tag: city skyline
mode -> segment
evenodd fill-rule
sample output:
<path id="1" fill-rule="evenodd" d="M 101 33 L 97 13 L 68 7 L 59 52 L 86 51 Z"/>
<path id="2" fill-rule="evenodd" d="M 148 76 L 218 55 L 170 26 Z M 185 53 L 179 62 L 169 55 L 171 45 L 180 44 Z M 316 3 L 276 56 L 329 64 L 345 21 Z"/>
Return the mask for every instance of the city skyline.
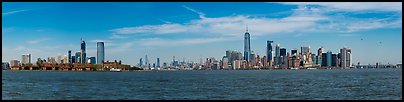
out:
<path id="1" fill-rule="evenodd" d="M 236 50 L 243 53 L 243 38 L 246 30 L 245 26 L 248 25 L 248 31 L 251 37 L 251 50 L 257 55 L 266 56 L 267 41 L 273 41 L 273 46 L 278 44 L 288 52 L 295 48 L 299 49 L 304 46 L 311 46 L 311 52 L 316 52 L 322 45 L 326 52 L 338 53 L 341 48 L 345 47 L 353 49 L 352 56 L 352 63 L 373 64 L 377 62 L 394 64 L 401 63 L 402 49 L 402 29 L 401 4 L 388 3 L 361 5 L 361 3 L 245 3 L 130 3 L 126 4 L 120 3 L 50 3 L 20 3 L 2 3 L 3 9 L 2 14 L 3 18 L 2 45 L 3 62 L 15 59 L 19 60 L 22 54 L 32 54 L 32 63 L 37 58 L 55 57 L 59 55 L 67 55 L 67 51 L 71 49 L 73 53 L 81 51 L 77 39 L 81 37 L 87 42 L 86 56 L 97 56 L 96 51 L 97 47 L 96 42 L 105 42 L 105 61 L 122 60 L 122 62 L 134 66 L 138 64 L 140 58 L 149 55 L 145 59 L 148 64 L 153 64 L 158 57 L 160 63 L 165 62 L 170 63 L 175 55 L 178 60 L 199 62 L 200 58 L 208 58 L 213 57 L 220 60 L 227 50 Z M 358 8 L 346 8 L 340 5 L 358 5 Z M 34 20 L 47 18 L 44 23 Z M 163 5 L 168 9 L 159 12 Z M 139 12 L 131 12 L 132 9 L 139 9 Z M 56 10 L 66 10 L 61 13 L 56 13 Z M 106 14 L 99 11 L 109 10 Z M 89 4 L 94 8 L 86 8 Z M 214 8 L 204 8 L 208 5 Z M 31 18 L 24 18 L 29 14 Z M 174 13 L 172 15 L 166 12 Z M 102 9 L 98 11 L 94 9 Z"/>

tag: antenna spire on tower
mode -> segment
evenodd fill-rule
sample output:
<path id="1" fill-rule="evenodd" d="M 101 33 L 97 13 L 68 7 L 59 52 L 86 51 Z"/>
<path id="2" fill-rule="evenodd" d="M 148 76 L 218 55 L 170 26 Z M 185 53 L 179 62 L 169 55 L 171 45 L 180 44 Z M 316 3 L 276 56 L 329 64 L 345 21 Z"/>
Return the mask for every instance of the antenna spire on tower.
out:
<path id="1" fill-rule="evenodd" d="M 246 24 L 246 32 L 248 32 L 248 24 Z"/>

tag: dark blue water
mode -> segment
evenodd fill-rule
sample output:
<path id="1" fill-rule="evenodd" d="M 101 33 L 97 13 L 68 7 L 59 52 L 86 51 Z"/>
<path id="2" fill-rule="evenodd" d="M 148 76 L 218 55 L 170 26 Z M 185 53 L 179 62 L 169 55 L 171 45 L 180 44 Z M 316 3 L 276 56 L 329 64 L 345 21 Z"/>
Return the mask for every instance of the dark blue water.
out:
<path id="1" fill-rule="evenodd" d="M 382 100 L 387 99 L 402 100 L 402 69 L 335 69 L 331 70 L 224 70 L 202 71 L 160 71 L 138 72 L 60 72 L 38 71 L 2 71 L 2 100 L 17 99 L 91 99 L 97 100 L 102 99 L 110 100 L 123 99 L 222 99 L 226 100 L 247 99 L 276 99 L 335 99 L 339 100 L 348 99 Z"/>

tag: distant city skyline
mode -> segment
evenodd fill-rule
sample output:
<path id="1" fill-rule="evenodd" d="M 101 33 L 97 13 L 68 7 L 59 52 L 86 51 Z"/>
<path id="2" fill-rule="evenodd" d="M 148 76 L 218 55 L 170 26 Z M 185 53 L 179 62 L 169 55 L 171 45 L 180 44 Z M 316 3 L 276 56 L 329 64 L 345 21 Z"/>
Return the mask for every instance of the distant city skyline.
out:
<path id="1" fill-rule="evenodd" d="M 225 55 L 227 50 L 235 50 L 239 52 L 244 52 L 244 37 L 247 24 L 250 38 L 250 50 L 261 57 L 267 55 L 267 41 L 274 41 L 270 44 L 275 48 L 277 44 L 288 52 L 295 48 L 300 52 L 301 47 L 310 46 L 312 54 L 317 54 L 317 49 L 324 47 L 324 52 L 330 51 L 334 54 L 339 52 L 343 47 L 352 49 L 352 63 L 373 64 L 377 62 L 394 64 L 402 62 L 402 3 L 396 3 L 302 3 L 266 3 L 262 2 L 246 3 L 185 3 L 181 2 L 175 3 L 44 3 L 13 3 L 3 2 L 2 17 L 2 44 L 2 61 L 7 62 L 14 59 L 21 60 L 22 55 L 30 54 L 31 62 L 35 62 L 37 58 L 45 59 L 49 57 L 56 57 L 65 55 L 72 56 L 67 52 L 71 50 L 73 54 L 80 51 L 80 37 L 86 42 L 85 56 L 90 57 L 103 56 L 105 61 L 123 60 L 122 62 L 133 66 L 137 65 L 142 58 L 149 64 L 171 63 L 174 55 L 177 61 L 184 60 L 198 62 L 202 59 L 213 57 L 219 60 Z M 105 50 L 99 52 L 106 55 L 97 55 L 97 42 L 105 42 L 99 45 Z"/>

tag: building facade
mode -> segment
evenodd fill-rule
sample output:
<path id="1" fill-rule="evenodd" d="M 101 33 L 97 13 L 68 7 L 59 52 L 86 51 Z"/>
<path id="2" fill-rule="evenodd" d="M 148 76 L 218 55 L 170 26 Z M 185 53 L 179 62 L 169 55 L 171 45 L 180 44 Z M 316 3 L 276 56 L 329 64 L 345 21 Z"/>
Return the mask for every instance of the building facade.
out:
<path id="1" fill-rule="evenodd" d="M 105 60 L 105 51 L 104 53 L 105 49 L 104 46 L 104 42 L 97 42 L 97 59 L 96 57 L 97 61 L 97 64 L 103 64 L 103 63 Z"/>

